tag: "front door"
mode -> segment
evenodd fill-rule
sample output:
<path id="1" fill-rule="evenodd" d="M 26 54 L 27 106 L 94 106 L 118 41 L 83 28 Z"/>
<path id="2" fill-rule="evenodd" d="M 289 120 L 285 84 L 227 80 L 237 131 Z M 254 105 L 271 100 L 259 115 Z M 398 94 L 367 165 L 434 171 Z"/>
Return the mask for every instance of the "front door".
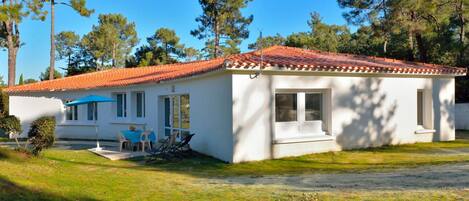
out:
<path id="1" fill-rule="evenodd" d="M 165 136 L 169 136 L 172 134 L 176 134 L 179 139 L 186 135 L 190 134 L 190 108 L 189 95 L 174 95 L 172 96 L 168 96 L 164 98 L 164 124 Z"/>

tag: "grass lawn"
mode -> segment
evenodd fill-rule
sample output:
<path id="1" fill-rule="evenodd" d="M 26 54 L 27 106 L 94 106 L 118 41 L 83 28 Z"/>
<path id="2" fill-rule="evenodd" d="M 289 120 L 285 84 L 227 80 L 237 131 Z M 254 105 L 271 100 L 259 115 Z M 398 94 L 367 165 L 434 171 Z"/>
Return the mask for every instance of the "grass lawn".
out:
<path id="1" fill-rule="evenodd" d="M 469 146 L 469 139 L 463 139 L 452 142 L 422 143 L 417 144 L 331 153 L 315 154 L 299 157 L 238 164 L 226 164 L 208 157 L 203 157 L 171 163 L 146 165 L 140 160 L 128 161 L 111 161 L 97 156 L 87 151 L 80 151 L 52 149 L 45 151 L 42 157 L 36 158 L 0 147 L 0 200 L 138 200 L 316 200 L 360 200 L 364 199 L 373 200 L 377 199 L 400 200 L 451 200 L 469 197 L 469 190 L 438 189 L 402 191 L 383 191 L 379 190 L 365 191 L 298 192 L 279 187 L 255 185 L 246 186 L 238 185 L 212 184 L 208 179 L 221 178 L 232 176 L 255 176 L 285 174 L 330 173 L 386 171 L 396 168 L 412 167 L 427 165 L 469 162 L 469 156 L 467 152 L 458 154 L 458 150 L 467 150 Z"/>

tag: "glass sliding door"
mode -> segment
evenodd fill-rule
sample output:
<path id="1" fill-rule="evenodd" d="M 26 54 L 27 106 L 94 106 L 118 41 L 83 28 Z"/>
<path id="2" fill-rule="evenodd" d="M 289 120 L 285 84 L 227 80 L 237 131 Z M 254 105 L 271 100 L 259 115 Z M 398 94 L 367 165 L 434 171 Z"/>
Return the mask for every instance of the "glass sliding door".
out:
<path id="1" fill-rule="evenodd" d="M 169 96 L 164 98 L 164 124 L 165 136 L 169 136 L 172 134 L 176 134 L 180 138 L 184 137 L 184 136 L 189 134 L 190 126 L 190 108 L 189 95 L 175 95 L 173 96 Z"/>

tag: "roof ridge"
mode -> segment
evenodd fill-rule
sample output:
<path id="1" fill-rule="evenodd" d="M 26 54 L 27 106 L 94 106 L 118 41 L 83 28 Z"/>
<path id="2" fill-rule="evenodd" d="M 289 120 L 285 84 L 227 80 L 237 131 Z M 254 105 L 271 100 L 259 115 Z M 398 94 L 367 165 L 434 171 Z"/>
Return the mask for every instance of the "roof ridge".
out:
<path id="1" fill-rule="evenodd" d="M 99 71 L 90 72 L 76 75 L 69 76 L 65 76 L 60 78 L 58 78 L 51 80 L 44 80 L 32 83 L 25 84 L 12 86 L 13 87 L 8 87 L 6 88 L 11 88 L 24 87 L 30 85 L 39 84 L 37 83 L 45 84 L 53 82 L 56 82 L 72 78 L 75 78 L 84 76 L 88 76 L 90 75 L 103 73 L 114 70 L 119 70 L 116 68 L 110 68 L 112 69 L 107 69 Z"/>
<path id="2" fill-rule="evenodd" d="M 445 65 L 441 64 L 429 63 L 414 61 L 392 58 L 379 56 L 361 55 L 349 53 L 332 52 L 328 51 L 316 50 L 310 49 L 306 49 L 294 47 L 282 46 L 286 49 L 298 50 L 302 51 L 318 53 L 321 54 L 321 53 L 325 53 L 329 55 L 335 55 L 339 56 L 365 58 L 375 60 L 379 60 L 387 62 L 396 63 L 402 63 L 414 65 L 423 65 L 429 67 L 448 68 L 464 68 L 466 67 L 459 66 L 455 66 Z"/>

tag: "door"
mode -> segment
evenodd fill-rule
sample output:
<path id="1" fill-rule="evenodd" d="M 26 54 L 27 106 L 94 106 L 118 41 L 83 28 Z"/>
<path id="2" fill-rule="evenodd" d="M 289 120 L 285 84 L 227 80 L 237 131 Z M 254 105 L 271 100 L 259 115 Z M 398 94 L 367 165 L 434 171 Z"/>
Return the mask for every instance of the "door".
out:
<path id="1" fill-rule="evenodd" d="M 172 96 L 168 96 L 164 98 L 164 124 L 165 136 L 169 136 L 172 134 L 176 134 L 179 139 L 190 133 L 190 110 L 189 95 L 176 95 Z"/>

